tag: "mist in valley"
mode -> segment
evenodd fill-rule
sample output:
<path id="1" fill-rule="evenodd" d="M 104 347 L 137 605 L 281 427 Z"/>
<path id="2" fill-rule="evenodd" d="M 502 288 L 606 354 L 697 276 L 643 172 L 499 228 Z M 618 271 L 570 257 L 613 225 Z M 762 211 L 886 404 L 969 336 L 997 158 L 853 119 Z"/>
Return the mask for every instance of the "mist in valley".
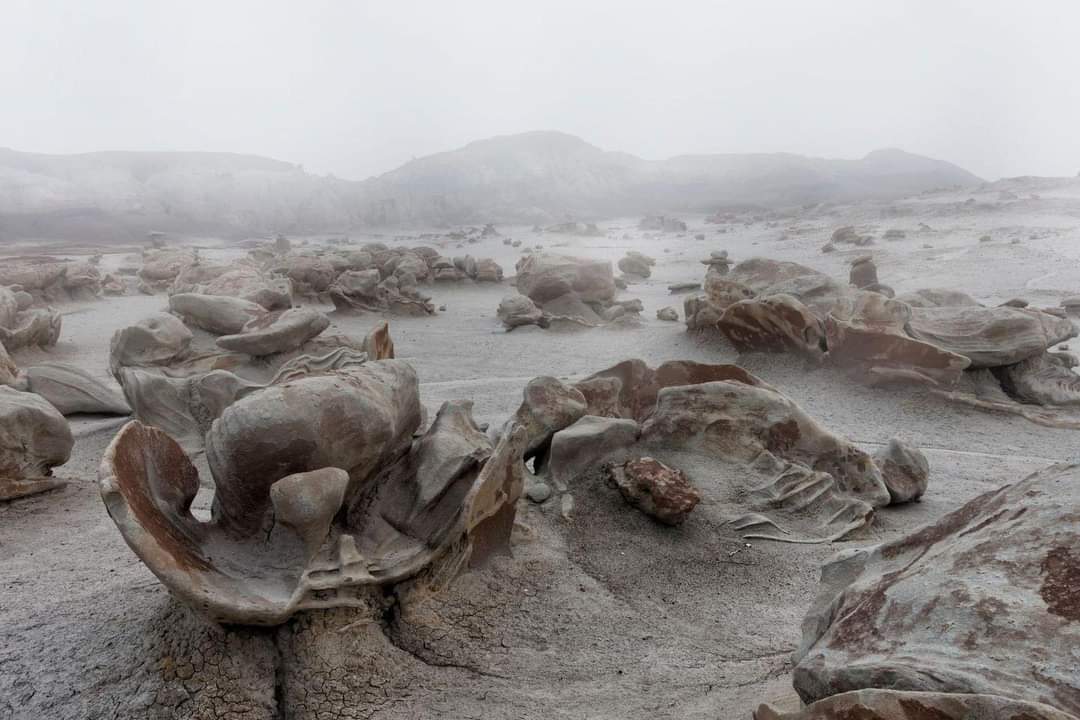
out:
<path id="1" fill-rule="evenodd" d="M 612 3 L 74 2 L 11 0 L 0 9 L 0 525 L 0 719 L 321 720 L 328 718 L 742 718 L 760 720 L 1078 720 L 1080 716 L 1080 512 L 1078 330 L 1080 307 L 1079 5 L 1063 2 Z"/>

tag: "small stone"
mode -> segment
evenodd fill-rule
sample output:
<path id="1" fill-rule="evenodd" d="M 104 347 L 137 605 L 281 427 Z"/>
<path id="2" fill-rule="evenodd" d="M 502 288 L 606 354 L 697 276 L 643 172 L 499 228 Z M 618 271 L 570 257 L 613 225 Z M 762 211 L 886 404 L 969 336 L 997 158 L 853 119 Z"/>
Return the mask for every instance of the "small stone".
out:
<path id="1" fill-rule="evenodd" d="M 575 503 L 573 496 L 569 493 L 562 494 L 561 502 L 560 513 L 564 520 L 571 521 Z"/>
<path id="2" fill-rule="evenodd" d="M 440 305 L 438 308 L 439 311 L 444 312 L 446 311 L 447 307 L 446 305 Z"/>
<path id="3" fill-rule="evenodd" d="M 669 306 L 658 310 L 656 314 L 658 320 L 676 322 L 679 320 L 678 311 L 674 308 Z"/>
<path id="4" fill-rule="evenodd" d="M 874 460 L 880 470 L 891 499 L 889 504 L 899 504 L 917 500 L 926 492 L 929 475 L 929 464 L 923 453 L 917 448 L 895 437 L 874 455 Z"/>
<path id="5" fill-rule="evenodd" d="M 526 488 L 525 493 L 528 499 L 532 502 L 539 504 L 548 500 L 552 494 L 552 490 L 550 486 L 543 482 L 535 482 L 530 484 Z"/>

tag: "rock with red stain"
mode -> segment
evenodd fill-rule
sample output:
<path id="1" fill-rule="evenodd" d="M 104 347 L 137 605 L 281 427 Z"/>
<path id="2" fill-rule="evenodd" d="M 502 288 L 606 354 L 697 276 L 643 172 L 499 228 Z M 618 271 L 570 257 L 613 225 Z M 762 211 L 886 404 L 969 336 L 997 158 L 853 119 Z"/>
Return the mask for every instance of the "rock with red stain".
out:
<path id="1" fill-rule="evenodd" d="M 608 466 L 609 478 L 629 504 L 662 523 L 672 526 L 682 524 L 688 515 L 701 500 L 700 492 L 690 484 L 683 470 L 670 467 L 651 457 L 643 457 L 630 460 L 621 465 Z"/>
<path id="2" fill-rule="evenodd" d="M 908 692 L 888 690 L 862 690 L 833 696 L 791 713 L 781 713 L 765 705 L 760 706 L 753 716 L 754 720 L 1018 720 L 1075 720 L 1075 716 L 1057 710 L 1047 705 L 1026 702 L 994 695 L 926 692 Z"/>
<path id="3" fill-rule="evenodd" d="M 825 332 L 820 319 L 795 297 L 785 294 L 777 294 L 737 302 L 727 307 L 720 318 L 717 327 L 739 352 L 796 352 L 814 359 L 822 359 L 825 352 Z"/>
<path id="4" fill-rule="evenodd" d="M 1080 681 L 1076 654 L 1080 637 L 1080 464 L 1056 465 L 1003 488 L 981 495 L 938 521 L 907 536 L 872 548 L 847 553 L 822 568 L 822 591 L 804 621 L 802 643 L 795 655 L 794 687 L 807 704 L 839 693 L 872 688 L 940 693 L 991 694 L 1049 706 L 1067 714 L 1080 715 Z M 995 717 L 976 713 L 960 717 Z"/>

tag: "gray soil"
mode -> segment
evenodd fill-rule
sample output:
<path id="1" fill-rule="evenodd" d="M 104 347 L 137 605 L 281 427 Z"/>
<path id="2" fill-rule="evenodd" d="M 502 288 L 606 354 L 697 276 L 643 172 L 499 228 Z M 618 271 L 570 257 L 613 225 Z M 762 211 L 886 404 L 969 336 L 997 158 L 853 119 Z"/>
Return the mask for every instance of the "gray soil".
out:
<path id="1" fill-rule="evenodd" d="M 645 302 L 642 327 L 558 332 L 529 328 L 503 333 L 494 310 L 511 286 L 433 286 L 431 293 L 447 310 L 429 318 L 390 320 L 398 355 L 417 367 L 424 402 L 432 413 L 447 398 L 473 399 L 477 421 L 500 424 L 517 408 L 525 382 L 540 374 L 575 379 L 635 356 L 653 365 L 671 359 L 738 363 L 787 393 L 827 427 L 871 451 L 898 434 L 923 449 L 932 464 L 929 490 L 921 503 L 880 511 L 873 527 L 854 540 L 822 547 L 743 542 L 721 523 L 720 491 L 726 469 L 686 467 L 704 499 L 681 528 L 662 527 L 629 507 L 598 477 L 582 477 L 572 488 L 575 509 L 565 518 L 556 499 L 538 507 L 522 499 L 512 554 L 468 572 L 440 593 L 406 592 L 373 615 L 343 611 L 302 614 L 278 631 L 212 627 L 177 603 L 126 546 L 97 495 L 96 467 L 119 422 L 97 418 L 76 419 L 76 452 L 58 474 L 71 481 L 65 489 L 0 506 L 0 718 L 266 717 L 495 718 L 747 718 L 760 702 L 798 708 L 790 683 L 790 654 L 798 644 L 800 622 L 816 591 L 820 563 L 838 550 L 895 538 L 982 493 L 1075 454 L 1075 434 L 949 403 L 919 389 L 863 388 L 836 372 L 783 356 L 739 355 L 721 341 L 701 342 L 680 324 L 655 320 L 656 309 L 673 304 L 682 316 L 682 295 L 669 295 L 668 283 L 702 280 L 709 251 L 727 249 L 735 261 L 756 255 L 799 261 L 846 280 L 850 258 L 873 252 L 881 280 L 901 292 L 935 285 L 965 290 L 988 304 L 1017 296 L 1048 306 L 1080 290 L 1080 199 L 1039 188 L 1044 199 L 999 205 L 989 193 L 975 209 L 960 205 L 970 194 L 924 196 L 900 205 L 903 215 L 883 221 L 880 207 L 866 205 L 807 212 L 771 227 L 760 221 L 722 234 L 696 216 L 681 236 L 640 233 L 632 220 L 603 223 L 603 239 L 534 234 L 526 228 L 499 228 L 504 234 L 555 252 L 617 259 L 632 248 L 657 258 L 653 276 L 621 294 Z M 165 305 L 165 297 L 138 296 L 64 306 L 64 332 L 56 349 L 17 354 L 21 366 L 48 359 L 75 363 L 105 379 L 112 332 Z M 819 253 L 834 228 L 851 223 L 876 227 L 876 246 Z M 511 273 L 519 253 L 496 238 L 445 253 L 495 257 Z M 284 705 L 305 682 L 334 698 L 335 682 L 349 689 L 326 708 Z M 332 316 L 334 330 L 360 336 L 384 318 Z M 886 228 L 905 228 L 907 238 L 889 243 L 880 237 Z M 330 637 L 331 648 L 310 645 L 313 637 Z M 919 221 L 936 229 L 919 233 Z"/>

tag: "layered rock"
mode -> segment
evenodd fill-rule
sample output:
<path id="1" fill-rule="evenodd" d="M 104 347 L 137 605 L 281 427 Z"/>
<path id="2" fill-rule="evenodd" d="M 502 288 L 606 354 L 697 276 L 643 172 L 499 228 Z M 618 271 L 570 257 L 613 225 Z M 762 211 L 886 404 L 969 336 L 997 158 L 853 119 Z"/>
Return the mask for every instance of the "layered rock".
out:
<path id="1" fill-rule="evenodd" d="M 1058 465 L 978 497 L 941 519 L 905 537 L 872 548 L 846 553 L 823 568 L 821 593 L 803 623 L 803 640 L 795 656 L 794 687 L 806 703 L 846 692 L 873 689 L 952 694 L 987 694 L 1050 707 L 1064 714 L 1080 714 L 1080 678 L 1075 671 L 1075 649 L 1080 643 L 1080 611 L 1075 586 L 1080 574 L 1080 522 L 1075 511 L 1080 498 L 1080 469 L 1075 465 Z"/>
<path id="2" fill-rule="evenodd" d="M 0 385 L 0 500 L 8 500 L 61 487 L 66 483 L 52 477 L 52 469 L 67 462 L 75 442 L 67 422 L 61 413 L 41 396 Z"/>
<path id="3" fill-rule="evenodd" d="M 449 573 L 506 547 L 521 487 L 526 431 L 511 426 L 494 447 L 472 420 L 469 403 L 445 403 L 429 430 L 414 443 L 421 416 L 415 372 L 401 361 L 384 360 L 290 380 L 258 390 L 227 408 L 208 433 L 208 461 L 216 485 L 213 520 L 204 523 L 191 516 L 189 506 L 200 485 L 197 472 L 179 446 L 164 432 L 133 421 L 123 428 L 107 450 L 100 473 L 102 495 L 110 514 L 133 550 L 176 595 L 212 618 L 229 623 L 278 624 L 300 609 L 352 606 L 424 571 Z"/>

